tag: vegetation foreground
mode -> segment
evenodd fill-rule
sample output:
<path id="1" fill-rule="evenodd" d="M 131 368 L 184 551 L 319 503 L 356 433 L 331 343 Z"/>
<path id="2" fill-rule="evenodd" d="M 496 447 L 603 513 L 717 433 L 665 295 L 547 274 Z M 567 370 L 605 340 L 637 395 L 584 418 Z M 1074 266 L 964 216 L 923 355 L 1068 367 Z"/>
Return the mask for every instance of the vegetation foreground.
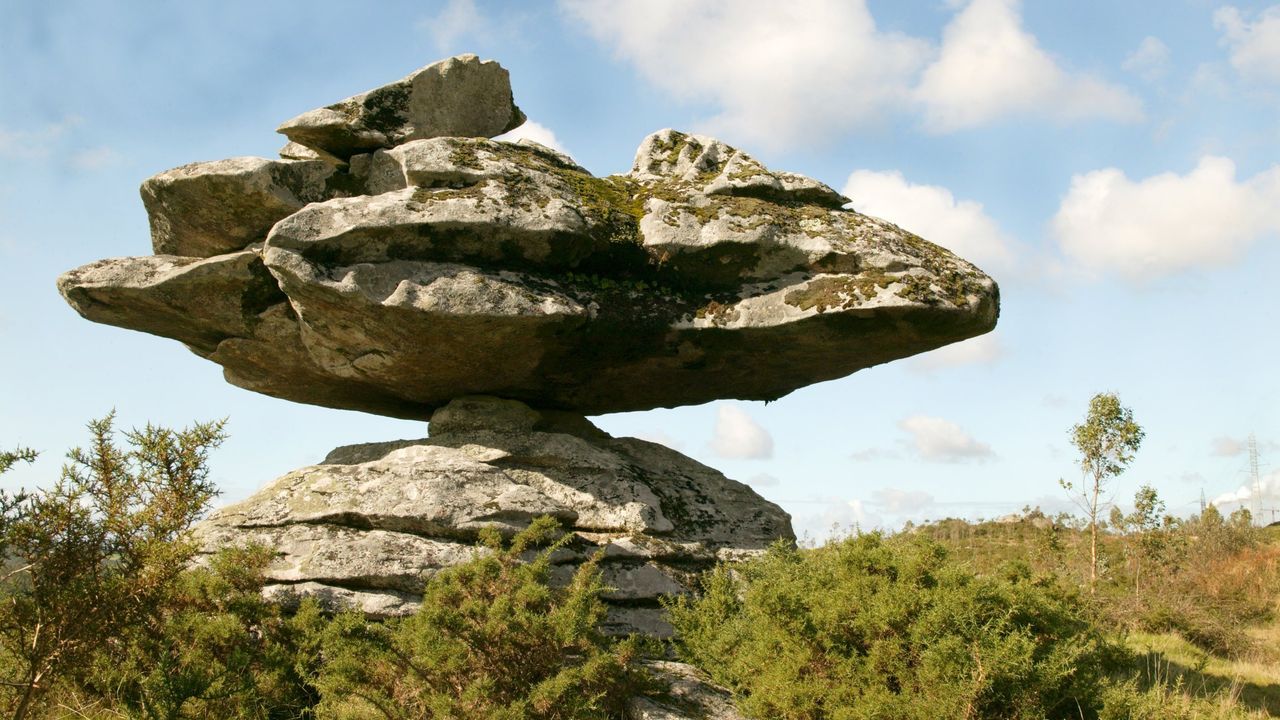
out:
<path id="1" fill-rule="evenodd" d="M 196 567 L 188 532 L 214 495 L 204 461 L 224 437 L 220 423 L 175 431 L 151 427 L 125 434 L 127 447 L 117 447 L 110 417 L 91 424 L 91 445 L 72 452 L 58 482 L 34 493 L 0 494 L 0 548 L 7 559 L 0 590 L 0 706 L 10 718 L 618 718 L 626 699 L 650 683 L 637 662 L 643 656 L 673 652 L 734 692 L 743 713 L 762 719 L 949 718 L 1246 718 L 1280 716 L 1280 539 L 1252 526 L 1246 512 L 1223 518 L 1212 506 L 1190 521 L 1171 518 L 1152 489 L 1140 489 L 1131 515 L 1047 518 L 1034 509 L 1001 522 L 944 521 L 891 534 L 855 534 L 813 549 L 777 545 L 758 560 L 718 568 L 704 577 L 703 592 L 668 606 L 676 637 L 666 648 L 651 641 L 606 639 L 594 630 L 603 613 L 599 572 L 588 562 L 565 588 L 549 584 L 549 560 L 565 533 L 546 517 L 515 538 L 485 537 L 490 553 L 432 577 L 418 615 L 379 623 L 353 613 L 330 614 L 308 600 L 289 610 L 261 600 L 262 574 L 272 555 L 264 548 L 234 548 Z M 29 450 L 0 453 L 0 473 L 35 456 Z"/>

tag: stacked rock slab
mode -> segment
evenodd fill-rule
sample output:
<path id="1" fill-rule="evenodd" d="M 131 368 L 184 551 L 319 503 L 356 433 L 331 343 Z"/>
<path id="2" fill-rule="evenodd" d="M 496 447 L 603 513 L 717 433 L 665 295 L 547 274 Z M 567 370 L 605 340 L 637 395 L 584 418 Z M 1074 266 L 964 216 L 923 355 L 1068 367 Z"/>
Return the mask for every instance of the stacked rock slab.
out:
<path id="1" fill-rule="evenodd" d="M 717 399 L 775 399 L 795 389 L 990 331 L 999 315 L 996 283 L 966 261 L 890 223 L 844 209 L 849 200 L 817 180 L 768 169 L 748 154 L 707 137 L 662 130 L 643 140 L 629 173 L 598 178 L 561 153 L 534 143 L 492 140 L 524 121 L 503 68 L 468 54 L 433 64 L 397 82 L 300 115 L 279 128 L 290 139 L 278 159 L 244 158 L 191 164 L 150 178 L 141 187 L 156 255 L 103 260 L 63 274 L 58 288 L 85 318 L 180 340 L 195 353 L 223 366 L 228 382 L 278 398 L 430 422 L 430 439 L 341 448 L 320 464 L 289 473 L 241 504 L 220 511 L 200 528 L 208 549 L 255 540 L 278 548 L 269 591 L 283 598 L 308 593 L 388 616 L 411 611 L 426 577 L 475 554 L 479 528 L 519 529 L 537 515 L 550 514 L 575 534 L 575 543 L 557 557 L 562 575 L 602 548 L 614 629 L 660 632 L 657 598 L 689 590 L 691 574 L 723 558 L 760 551 L 776 539 L 794 539 L 786 514 L 744 486 L 669 449 L 637 440 L 610 438 L 586 421 L 586 415 L 702 403 Z"/>
<path id="2" fill-rule="evenodd" d="M 986 332 L 997 321 L 997 286 L 974 266 L 892 224 L 842 208 L 849 201 L 818 181 L 766 168 L 749 155 L 710 138 L 663 130 L 643 140 L 630 173 L 597 179 L 565 155 L 535 144 L 488 140 L 524 118 L 512 101 L 505 70 L 465 55 L 438 63 L 389 86 L 302 115 L 281 126 L 292 141 L 281 154 L 313 160 L 241 158 L 185 166 L 148 179 L 142 188 L 157 256 L 108 259 L 66 273 L 59 286 L 71 305 L 90 319 L 171 337 L 224 367 L 228 382 L 283 399 L 421 420 L 459 395 L 487 394 L 586 415 L 694 404 L 725 398 L 771 400 L 807 385 Z M 456 118 L 440 109 L 467 108 Z"/>
<path id="3" fill-rule="evenodd" d="M 573 542 L 553 555 L 553 580 L 567 582 L 579 563 L 599 551 L 609 613 L 606 631 L 663 635 L 669 630 L 660 619 L 659 598 L 689 591 L 695 575 L 720 561 L 760 551 L 779 538 L 793 538 L 788 515 L 746 486 L 661 445 L 631 438 L 612 438 L 578 415 L 534 410 L 519 402 L 487 397 L 458 398 L 432 416 L 429 439 L 337 448 L 320 464 L 288 473 L 244 502 L 219 510 L 198 528 L 204 546 L 213 549 L 251 541 L 276 548 L 279 560 L 267 570 L 268 593 L 282 597 L 310 594 L 340 605 L 356 605 L 372 616 L 395 616 L 417 608 L 424 582 L 438 570 L 486 551 L 476 537 L 483 527 L 513 534 L 538 516 L 549 515 L 575 534 Z"/>

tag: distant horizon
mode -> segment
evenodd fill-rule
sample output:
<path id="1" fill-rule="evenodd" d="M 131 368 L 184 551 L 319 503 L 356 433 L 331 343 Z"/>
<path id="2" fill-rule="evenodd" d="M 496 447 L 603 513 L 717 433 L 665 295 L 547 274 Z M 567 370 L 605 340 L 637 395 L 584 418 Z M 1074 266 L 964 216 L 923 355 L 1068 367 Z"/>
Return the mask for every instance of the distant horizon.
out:
<path id="1" fill-rule="evenodd" d="M 65 450 L 87 440 L 84 424 L 116 407 L 121 427 L 229 418 L 230 440 L 210 457 L 222 504 L 242 499 L 285 472 L 319 460 L 336 446 L 426 436 L 425 424 L 291 403 L 232 387 L 214 366 L 172 341 L 82 320 L 56 293 L 57 275 L 96 259 L 152 252 L 138 185 L 149 176 L 189 162 L 247 155 L 273 157 L 286 140 L 273 131 L 285 119 L 386 83 L 441 58 L 470 51 L 509 69 L 516 102 L 531 120 L 511 133 L 564 150 L 596 175 L 626 171 L 643 137 L 665 127 L 715 136 L 777 169 L 803 173 L 844 192 L 859 212 L 885 218 L 976 263 L 1000 283 L 1003 314 L 994 333 L 793 392 L 773 403 L 726 401 L 592 418 L 604 431 L 661 442 L 748 484 L 792 514 L 797 536 L 826 537 L 832 526 L 891 529 L 941 516 L 991 519 L 1035 505 L 1051 515 L 1073 508 L 1057 481 L 1079 473 L 1068 435 L 1095 392 L 1116 391 L 1148 435 L 1132 466 L 1110 488 L 1125 508 L 1140 485 L 1154 486 L 1175 516 L 1199 512 L 1201 494 L 1224 511 L 1261 505 L 1261 525 L 1280 511 L 1280 336 L 1274 330 L 1280 287 L 1280 4 L 1181 0 L 1158 8 L 1093 0 L 1062 5 L 999 0 L 903 3 L 821 0 L 793 7 L 760 0 L 732 2 L 389 2 L 358 24 L 342 2 L 198 3 L 145 7 L 125 2 L 15 0 L 0 31 L 0 201 L 1 371 L 0 450 L 26 445 L 42 452 L 37 464 L 12 469 L 5 486 L 42 484 L 55 478 Z M 1257 488 L 1250 477 L 1248 438 L 1253 435 L 1260 458 Z"/>

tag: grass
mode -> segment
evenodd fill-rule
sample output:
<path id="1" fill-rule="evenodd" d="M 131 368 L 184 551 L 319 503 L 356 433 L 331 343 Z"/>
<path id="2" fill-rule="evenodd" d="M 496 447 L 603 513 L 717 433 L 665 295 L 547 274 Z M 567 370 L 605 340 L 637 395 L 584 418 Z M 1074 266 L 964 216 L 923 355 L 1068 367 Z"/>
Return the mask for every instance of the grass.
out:
<path id="1" fill-rule="evenodd" d="M 1177 634 L 1169 633 L 1158 634 L 1135 632 L 1126 637 L 1125 643 L 1131 650 L 1143 654 L 1144 672 L 1149 680 L 1167 687 L 1176 686 L 1195 696 L 1207 697 L 1227 695 L 1234 696 L 1237 703 L 1252 711 L 1265 713 L 1264 717 L 1280 717 L 1280 665 L 1267 656 L 1244 658 L 1226 658 L 1205 652 Z M 1257 634 L 1273 637 L 1280 636 L 1280 624 L 1255 629 Z M 1271 645 L 1258 652 L 1269 655 L 1276 652 Z"/>

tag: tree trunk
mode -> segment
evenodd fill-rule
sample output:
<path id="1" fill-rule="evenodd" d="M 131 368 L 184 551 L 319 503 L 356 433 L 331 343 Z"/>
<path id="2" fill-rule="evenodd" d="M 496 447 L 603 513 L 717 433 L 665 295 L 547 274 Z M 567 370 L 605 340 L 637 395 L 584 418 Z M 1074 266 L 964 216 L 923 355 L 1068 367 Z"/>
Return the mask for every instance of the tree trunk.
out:
<path id="1" fill-rule="evenodd" d="M 15 720 L 24 720 L 28 714 L 31 702 L 34 697 L 36 689 L 41 678 L 38 674 L 26 683 L 21 699 L 16 708 L 12 717 Z"/>
<path id="2" fill-rule="evenodd" d="M 1097 525 L 1098 505 L 1098 500 L 1100 492 L 1100 480 L 1095 477 L 1090 508 L 1090 580 L 1089 584 L 1091 596 L 1096 592 L 1097 564 L 1097 541 L 1098 529 Z"/>

